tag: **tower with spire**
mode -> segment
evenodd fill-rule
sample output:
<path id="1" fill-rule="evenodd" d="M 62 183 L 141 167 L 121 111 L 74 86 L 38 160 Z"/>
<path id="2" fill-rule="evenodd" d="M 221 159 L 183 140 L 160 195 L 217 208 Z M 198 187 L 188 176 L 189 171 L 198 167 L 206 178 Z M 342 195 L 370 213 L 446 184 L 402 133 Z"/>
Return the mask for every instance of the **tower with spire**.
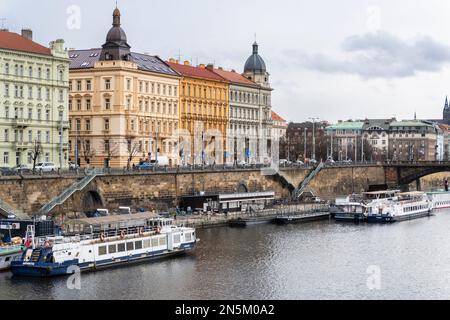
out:
<path id="1" fill-rule="evenodd" d="M 127 42 L 127 37 L 125 31 L 121 27 L 121 15 L 120 10 L 116 7 L 113 13 L 113 21 L 112 26 L 108 33 L 106 38 L 106 42 L 102 46 L 102 50 L 100 58 L 101 61 L 110 60 L 128 60 L 129 55 L 131 46 Z"/>
<path id="2" fill-rule="evenodd" d="M 446 97 L 443 113 L 443 123 L 449 125 L 450 125 L 450 107 L 448 99 L 448 97 Z"/>
<path id="3" fill-rule="evenodd" d="M 247 60 L 244 67 L 244 76 L 249 79 L 266 88 L 270 88 L 269 79 L 269 74 L 267 71 L 265 62 L 259 54 L 259 46 L 256 40 L 253 44 L 253 51 L 251 56 Z"/>

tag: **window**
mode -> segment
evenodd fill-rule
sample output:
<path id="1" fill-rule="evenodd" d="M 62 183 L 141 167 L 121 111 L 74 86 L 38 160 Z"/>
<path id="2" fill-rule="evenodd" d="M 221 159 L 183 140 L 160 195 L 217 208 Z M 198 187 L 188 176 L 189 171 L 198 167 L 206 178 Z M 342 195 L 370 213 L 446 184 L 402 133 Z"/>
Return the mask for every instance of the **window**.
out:
<path id="1" fill-rule="evenodd" d="M 80 111 L 82 106 L 82 102 L 81 99 L 77 99 L 77 110 Z"/>
<path id="2" fill-rule="evenodd" d="M 82 82 L 83 81 L 79 80 L 77 82 L 77 90 L 80 91 L 82 90 Z"/>
<path id="3" fill-rule="evenodd" d="M 107 251 L 106 246 L 99 246 L 98 249 L 98 254 L 99 256 L 104 255 L 108 254 L 107 253 Z"/>
<path id="4" fill-rule="evenodd" d="M 132 80 L 128 79 L 126 81 L 126 88 L 127 90 L 131 90 L 131 81 Z"/>
<path id="5" fill-rule="evenodd" d="M 9 97 L 9 84 L 6 84 L 5 82 L 4 89 L 4 93 L 5 97 Z"/>
<path id="6" fill-rule="evenodd" d="M 105 79 L 105 90 L 110 90 L 111 88 L 111 80 L 109 79 Z"/>
<path id="7" fill-rule="evenodd" d="M 72 100 L 69 100 L 68 103 L 68 109 L 71 110 L 72 110 Z"/>
<path id="8" fill-rule="evenodd" d="M 143 244 L 142 241 L 135 241 L 135 248 L 136 250 L 141 249 L 143 248 Z"/>
<path id="9" fill-rule="evenodd" d="M 6 63 L 4 68 L 4 72 L 7 76 L 9 73 L 9 63 Z"/>
<path id="10" fill-rule="evenodd" d="M 39 93 L 37 95 L 37 97 L 40 101 L 42 98 L 42 90 L 39 86 L 37 93 Z"/>
<path id="11" fill-rule="evenodd" d="M 46 143 L 50 143 L 50 131 L 46 131 Z"/>
<path id="12" fill-rule="evenodd" d="M 59 101 L 62 102 L 64 101 L 64 91 L 60 89 L 59 92 Z"/>
<path id="13" fill-rule="evenodd" d="M 89 91 L 91 90 L 91 80 L 86 80 L 86 90 Z"/>
<path id="14" fill-rule="evenodd" d="M 32 139 L 32 130 L 28 130 L 28 141 L 30 144 L 33 140 Z"/>
<path id="15" fill-rule="evenodd" d="M 59 73 L 59 80 L 62 81 L 64 80 L 64 74 L 63 70 L 60 70 Z"/>
<path id="16" fill-rule="evenodd" d="M 85 129 L 86 131 L 90 131 L 91 129 L 91 123 L 89 119 L 85 120 Z"/>
<path id="17" fill-rule="evenodd" d="M 86 101 L 86 110 L 91 110 L 91 101 L 92 100 L 88 99 Z"/>
<path id="18" fill-rule="evenodd" d="M 28 119 L 32 119 L 32 108 L 28 108 Z"/>
<path id="19" fill-rule="evenodd" d="M 108 252 L 109 254 L 116 253 L 117 251 L 117 247 L 114 243 L 114 245 L 109 245 L 108 248 Z"/>
<path id="20" fill-rule="evenodd" d="M 159 238 L 159 245 L 161 246 L 166 245 L 166 238 Z M 179 235 L 178 236 L 179 238 Z"/>
<path id="21" fill-rule="evenodd" d="M 47 109 L 45 113 L 46 113 L 46 121 L 50 121 L 50 110 Z"/>
<path id="22" fill-rule="evenodd" d="M 9 164 L 9 152 L 4 152 L 3 155 L 3 160 L 4 164 Z"/>
<path id="23" fill-rule="evenodd" d="M 117 244 L 117 251 L 120 252 L 125 252 L 125 243 L 121 243 Z"/>
<path id="24" fill-rule="evenodd" d="M 145 240 L 143 240 L 143 247 L 146 248 L 152 247 L 151 246 L 151 240 L 149 239 Z"/>
<path id="25" fill-rule="evenodd" d="M 50 69 L 47 68 L 46 72 L 46 76 L 47 80 L 50 80 Z"/>
<path id="26" fill-rule="evenodd" d="M 4 129 L 4 142 L 9 142 L 9 131 L 8 129 Z"/>
<path id="27" fill-rule="evenodd" d="M 41 79 L 42 75 L 42 70 L 39 66 L 38 71 L 38 78 Z"/>
<path id="28" fill-rule="evenodd" d="M 105 108 L 106 110 L 110 110 L 111 105 L 110 100 L 111 99 L 107 98 L 105 100 Z"/>
<path id="29" fill-rule="evenodd" d="M 134 242 L 128 242 L 127 241 L 126 246 L 127 251 L 133 251 L 134 249 Z"/>
<path id="30" fill-rule="evenodd" d="M 104 119 L 104 131 L 109 131 L 109 119 Z"/>
<path id="31" fill-rule="evenodd" d="M 28 88 L 28 99 L 32 99 L 33 97 L 33 88 L 34 87 L 30 86 Z"/>
<path id="32" fill-rule="evenodd" d="M 153 238 L 152 241 L 152 247 L 157 247 L 158 245 L 158 239 Z"/>

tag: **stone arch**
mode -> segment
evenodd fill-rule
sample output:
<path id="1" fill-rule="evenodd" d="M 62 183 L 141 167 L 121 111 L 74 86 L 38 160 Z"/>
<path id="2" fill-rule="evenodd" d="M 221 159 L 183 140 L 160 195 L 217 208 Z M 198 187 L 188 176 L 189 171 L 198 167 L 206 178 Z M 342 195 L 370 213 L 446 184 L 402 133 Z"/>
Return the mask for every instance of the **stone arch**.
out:
<path id="1" fill-rule="evenodd" d="M 84 210 L 93 210 L 104 207 L 106 202 L 105 201 L 103 197 L 97 188 L 93 187 L 84 190 L 83 194 L 81 196 L 81 208 Z"/>
<path id="2" fill-rule="evenodd" d="M 237 188 L 237 192 L 240 193 L 248 193 L 249 191 L 247 186 L 245 182 L 243 181 L 242 181 L 238 184 Z"/>

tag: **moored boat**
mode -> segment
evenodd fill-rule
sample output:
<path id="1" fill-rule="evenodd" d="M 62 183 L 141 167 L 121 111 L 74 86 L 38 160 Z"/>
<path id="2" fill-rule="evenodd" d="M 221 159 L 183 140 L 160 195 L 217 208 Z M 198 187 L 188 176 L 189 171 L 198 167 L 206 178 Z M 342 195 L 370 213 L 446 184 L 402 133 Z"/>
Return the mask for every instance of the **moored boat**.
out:
<path id="1" fill-rule="evenodd" d="M 385 191 L 369 192 L 365 192 L 361 194 L 353 194 L 345 198 L 337 198 L 334 204 L 330 208 L 330 214 L 334 217 L 336 221 L 347 222 L 364 222 L 367 218 L 367 209 L 369 205 L 389 199 L 395 196 L 398 191 L 396 190 L 387 190 Z"/>
<path id="2" fill-rule="evenodd" d="M 429 198 L 432 203 L 433 209 L 437 210 L 440 209 L 445 209 L 450 208 L 450 192 L 442 191 L 438 191 L 434 192 L 428 192 L 427 194 Z"/>
<path id="3" fill-rule="evenodd" d="M 414 219 L 429 216 L 433 211 L 432 203 L 424 192 L 408 192 L 406 193 L 399 193 L 393 198 L 370 204 L 368 207 L 368 214 L 367 219 L 369 223 L 388 223 Z"/>
<path id="4" fill-rule="evenodd" d="M 0 245 L 0 271 L 4 271 L 9 269 L 12 261 L 20 257 L 25 248 L 22 244 L 22 239 L 20 238 L 15 238 L 11 240 L 11 243 L 1 244 Z"/>
<path id="5" fill-rule="evenodd" d="M 20 259 L 11 263 L 11 272 L 17 276 L 26 276 L 47 277 L 70 274 L 79 269 L 80 272 L 157 259 L 180 254 L 193 249 L 197 241 L 195 228 L 176 226 L 172 225 L 173 219 L 156 218 L 151 221 L 151 226 L 128 229 L 124 229 L 84 235 L 37 238 L 32 237 L 32 247 L 25 250 Z"/>

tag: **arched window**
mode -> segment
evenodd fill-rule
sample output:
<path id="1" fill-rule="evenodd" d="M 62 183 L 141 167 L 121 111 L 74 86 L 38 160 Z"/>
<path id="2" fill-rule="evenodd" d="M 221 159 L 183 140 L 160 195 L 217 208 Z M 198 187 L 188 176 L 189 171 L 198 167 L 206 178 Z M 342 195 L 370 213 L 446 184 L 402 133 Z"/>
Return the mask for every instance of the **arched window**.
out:
<path id="1" fill-rule="evenodd" d="M 9 63 L 6 63 L 4 68 L 4 72 L 7 76 L 9 73 Z"/>

